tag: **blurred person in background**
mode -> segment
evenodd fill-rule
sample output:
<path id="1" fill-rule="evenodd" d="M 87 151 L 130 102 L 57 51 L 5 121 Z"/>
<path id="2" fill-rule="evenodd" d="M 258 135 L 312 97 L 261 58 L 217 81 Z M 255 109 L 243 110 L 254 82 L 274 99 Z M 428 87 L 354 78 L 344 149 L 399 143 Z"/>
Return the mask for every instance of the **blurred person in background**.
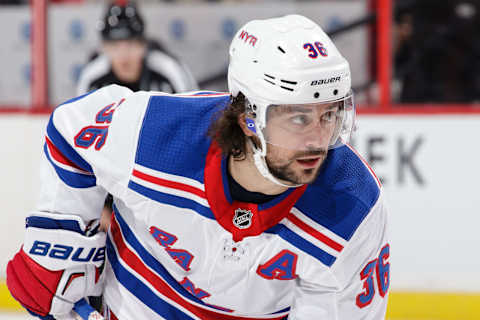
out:
<path id="1" fill-rule="evenodd" d="M 477 40 L 480 35 L 480 0 L 447 0 L 443 1 L 427 0 L 401 0 L 396 2 L 396 40 L 394 45 L 395 51 L 395 69 L 396 77 L 401 83 L 399 102 L 406 103 L 470 103 L 480 101 L 480 45 Z"/>
<path id="2" fill-rule="evenodd" d="M 100 23 L 100 30 L 102 38 L 102 45 L 101 52 L 95 54 L 90 62 L 86 65 L 81 73 L 76 93 L 80 95 L 92 90 L 111 84 L 117 84 L 127 87 L 133 91 L 145 90 L 172 93 L 191 91 L 197 89 L 197 84 L 188 67 L 164 48 L 160 43 L 146 38 L 144 21 L 133 1 L 113 1 L 108 7 L 104 18 Z"/>
<path id="3" fill-rule="evenodd" d="M 197 89 L 197 84 L 188 67 L 166 50 L 160 43 L 145 38 L 145 27 L 143 19 L 134 1 L 114 1 L 109 4 L 104 17 L 100 24 L 100 30 L 102 38 L 102 49 L 100 54 L 95 53 L 91 61 L 86 65 L 81 73 L 77 89 L 77 96 L 93 90 L 112 84 L 117 84 L 127 87 L 133 91 L 160 91 L 170 93 L 174 93 L 190 91 Z M 102 229 L 107 229 L 112 206 L 112 200 L 110 195 L 106 198 L 104 213 L 102 217 Z"/>

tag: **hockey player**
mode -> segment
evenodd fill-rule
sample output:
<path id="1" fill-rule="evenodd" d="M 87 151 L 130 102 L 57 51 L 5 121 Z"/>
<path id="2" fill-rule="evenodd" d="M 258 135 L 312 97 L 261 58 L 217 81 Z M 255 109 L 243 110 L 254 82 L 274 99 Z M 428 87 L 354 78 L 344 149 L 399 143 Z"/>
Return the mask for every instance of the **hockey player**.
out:
<path id="1" fill-rule="evenodd" d="M 175 93 L 196 90 L 198 86 L 189 69 L 185 64 L 171 54 L 159 43 L 145 37 L 145 28 L 142 16 L 133 1 L 121 1 L 117 0 L 111 2 L 102 21 L 100 21 L 100 32 L 102 40 L 102 48 L 100 54 L 94 54 L 92 59 L 82 70 L 77 88 L 77 94 L 80 95 L 92 90 L 111 84 L 118 84 L 129 88 L 134 91 L 145 90 L 151 90 Z"/>
<path id="2" fill-rule="evenodd" d="M 250 21 L 238 31 L 231 44 L 228 78 L 230 94 L 207 92 L 174 95 L 157 92 L 132 92 L 124 87 L 113 85 L 71 100 L 56 108 L 47 127 L 45 150 L 46 164 L 40 203 L 27 219 L 24 245 L 7 266 L 7 284 L 13 296 L 31 312 L 44 317 L 69 313 L 74 303 L 83 297 L 103 292 L 105 317 L 113 319 L 383 319 L 387 305 L 390 266 L 386 208 L 380 184 L 368 166 L 346 142 L 352 130 L 355 114 L 349 66 L 328 37 L 316 24 L 302 16 L 290 15 L 285 17 Z M 107 191 L 114 196 L 114 212 L 107 235 L 97 230 L 100 209 Z"/>

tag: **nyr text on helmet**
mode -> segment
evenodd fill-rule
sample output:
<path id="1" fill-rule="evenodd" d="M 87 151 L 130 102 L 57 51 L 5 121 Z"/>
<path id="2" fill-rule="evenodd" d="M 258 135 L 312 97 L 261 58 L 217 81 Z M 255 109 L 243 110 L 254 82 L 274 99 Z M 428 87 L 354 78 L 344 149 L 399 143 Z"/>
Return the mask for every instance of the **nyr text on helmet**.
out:
<path id="1" fill-rule="evenodd" d="M 242 30 L 239 36 L 240 39 L 244 40 L 244 42 L 249 44 L 253 46 L 255 46 L 257 39 L 254 35 L 250 34 L 247 32 L 243 30 Z"/>

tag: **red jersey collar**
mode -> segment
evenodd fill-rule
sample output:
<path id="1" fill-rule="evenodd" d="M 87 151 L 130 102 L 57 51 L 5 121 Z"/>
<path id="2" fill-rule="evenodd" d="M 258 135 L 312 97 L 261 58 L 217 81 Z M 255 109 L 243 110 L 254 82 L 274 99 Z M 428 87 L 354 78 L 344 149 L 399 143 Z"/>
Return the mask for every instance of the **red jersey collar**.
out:
<path id="1" fill-rule="evenodd" d="M 295 203 L 302 195 L 307 187 L 307 185 L 295 188 L 290 188 L 279 196 L 272 200 L 260 205 L 232 200 L 230 194 L 227 178 L 227 159 L 222 156 L 220 148 L 213 142 L 207 155 L 204 180 L 205 182 L 205 192 L 207 200 L 214 215 L 219 224 L 225 229 L 231 233 L 234 241 L 240 241 L 245 237 L 258 235 L 277 224 L 288 214 Z"/>

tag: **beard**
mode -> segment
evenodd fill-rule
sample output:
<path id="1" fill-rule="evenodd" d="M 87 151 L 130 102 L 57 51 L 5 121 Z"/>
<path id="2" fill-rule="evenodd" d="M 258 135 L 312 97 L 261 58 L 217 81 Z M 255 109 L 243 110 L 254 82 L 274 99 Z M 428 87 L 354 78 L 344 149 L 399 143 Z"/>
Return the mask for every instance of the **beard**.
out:
<path id="1" fill-rule="evenodd" d="M 287 160 L 281 160 L 276 152 L 267 152 L 265 159 L 268 168 L 271 174 L 277 179 L 285 181 L 295 185 L 312 183 L 319 175 L 321 166 L 326 158 L 328 151 L 325 149 L 316 149 L 314 150 L 300 151 L 296 153 Z M 319 165 L 314 168 L 305 169 L 299 168 L 295 168 L 296 159 L 303 157 L 319 157 Z"/>

